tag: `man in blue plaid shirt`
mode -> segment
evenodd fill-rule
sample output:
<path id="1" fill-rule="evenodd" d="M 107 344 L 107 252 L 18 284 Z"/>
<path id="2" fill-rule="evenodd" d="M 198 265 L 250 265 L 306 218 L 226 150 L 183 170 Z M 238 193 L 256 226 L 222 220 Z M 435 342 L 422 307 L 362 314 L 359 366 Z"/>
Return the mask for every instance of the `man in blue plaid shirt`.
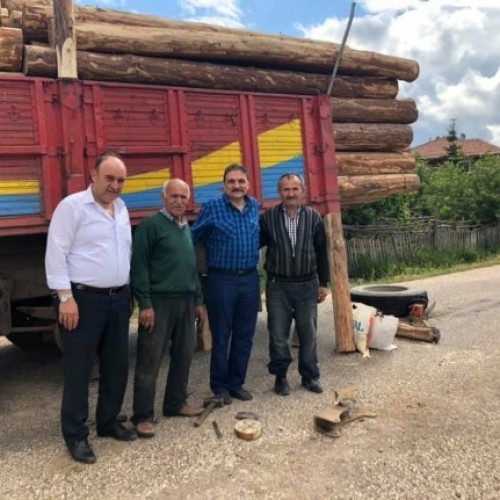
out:
<path id="1" fill-rule="evenodd" d="M 213 342 L 211 355 L 210 376 L 210 386 L 215 395 L 223 396 L 224 404 L 231 404 L 232 400 L 231 396 L 241 400 L 250 400 L 253 396 L 249 391 L 243 388 L 252 347 L 260 300 L 259 276 L 257 270 L 259 255 L 259 204 L 255 198 L 248 196 L 249 183 L 246 168 L 238 164 L 232 164 L 225 169 L 223 178 L 224 190 L 223 194 L 208 201 L 204 204 L 192 229 L 195 243 L 202 242 L 205 247 L 205 257 L 208 276 L 205 283 L 204 294 Z"/>

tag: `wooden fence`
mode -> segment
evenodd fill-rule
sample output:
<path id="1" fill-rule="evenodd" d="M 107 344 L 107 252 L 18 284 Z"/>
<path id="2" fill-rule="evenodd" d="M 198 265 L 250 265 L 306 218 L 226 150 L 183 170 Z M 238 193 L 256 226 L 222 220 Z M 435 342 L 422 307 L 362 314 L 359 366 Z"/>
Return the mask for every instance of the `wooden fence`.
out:
<path id="1" fill-rule="evenodd" d="M 397 261 L 401 260 L 424 248 L 432 248 L 446 250 L 461 248 L 479 249 L 500 246 L 500 224 L 484 226 L 468 224 L 445 224 L 432 221 L 418 221 L 413 224 L 402 226 L 389 225 L 373 226 L 344 226 L 344 233 L 347 247 L 349 275 L 355 277 L 357 265 L 361 259 L 375 261 L 381 258 Z"/>

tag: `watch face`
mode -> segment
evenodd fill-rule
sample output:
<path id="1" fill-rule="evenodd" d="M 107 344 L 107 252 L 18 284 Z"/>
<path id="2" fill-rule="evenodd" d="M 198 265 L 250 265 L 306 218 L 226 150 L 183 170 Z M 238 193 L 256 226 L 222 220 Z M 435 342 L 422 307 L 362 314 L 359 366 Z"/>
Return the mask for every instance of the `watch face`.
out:
<path id="1" fill-rule="evenodd" d="M 72 295 L 62 295 L 59 299 L 61 303 L 65 303 L 69 301 L 72 297 Z"/>

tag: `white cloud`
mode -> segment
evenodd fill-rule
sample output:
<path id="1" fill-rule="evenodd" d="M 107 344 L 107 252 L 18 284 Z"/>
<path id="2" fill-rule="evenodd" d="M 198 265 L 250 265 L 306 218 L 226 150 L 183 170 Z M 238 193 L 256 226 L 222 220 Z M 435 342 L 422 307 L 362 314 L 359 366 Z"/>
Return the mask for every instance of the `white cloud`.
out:
<path id="1" fill-rule="evenodd" d="M 210 21 L 205 22 L 214 22 L 218 19 L 232 20 L 238 22 L 242 15 L 242 11 L 239 6 L 239 0 L 179 0 L 178 2 L 181 8 L 189 14 L 189 16 L 197 18 L 205 18 Z"/>
<path id="2" fill-rule="evenodd" d="M 100 7 L 114 9 L 125 9 L 127 5 L 127 0 L 96 0 L 94 3 Z M 88 1 L 74 2 L 78 4 L 82 4 L 91 5 L 91 2 L 87 0 Z"/>
<path id="3" fill-rule="evenodd" d="M 420 116 L 419 120 L 414 126 L 416 145 L 433 137 L 446 134 L 450 119 L 456 119 L 458 131 L 470 137 L 477 137 L 499 144 L 500 115 L 496 111 L 500 106 L 500 57 L 498 49 L 500 45 L 500 1 L 492 0 L 463 1 L 458 0 L 360 0 L 365 13 L 354 19 L 347 45 L 357 49 L 375 51 L 417 60 L 420 66 L 420 76 L 415 82 L 401 84 L 400 97 L 411 97 L 416 100 Z M 298 26 L 305 36 L 338 42 L 342 39 L 347 21 L 330 17 L 320 24 L 312 26 Z"/>
<path id="4" fill-rule="evenodd" d="M 214 25 L 222 26 L 230 28 L 243 28 L 245 27 L 243 23 L 237 19 L 231 17 L 221 16 L 194 16 L 190 17 L 183 18 L 184 21 L 199 22 Z"/>

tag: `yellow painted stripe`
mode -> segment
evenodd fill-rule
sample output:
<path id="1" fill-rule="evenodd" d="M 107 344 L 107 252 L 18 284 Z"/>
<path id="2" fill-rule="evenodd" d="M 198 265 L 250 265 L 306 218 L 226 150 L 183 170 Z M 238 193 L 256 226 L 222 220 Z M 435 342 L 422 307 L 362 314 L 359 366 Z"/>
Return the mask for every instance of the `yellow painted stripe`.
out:
<path id="1" fill-rule="evenodd" d="M 39 182 L 36 180 L 23 180 L 10 179 L 6 180 L 0 180 L 0 195 L 26 195 L 39 194 Z"/>
<path id="2" fill-rule="evenodd" d="M 258 140 L 261 169 L 269 168 L 303 154 L 303 150 L 301 128 L 301 121 L 297 119 L 263 133 L 259 135 Z"/>
<path id="3" fill-rule="evenodd" d="M 124 194 L 148 190 L 156 188 L 161 188 L 164 182 L 170 179 L 171 175 L 171 169 L 167 168 L 154 171 L 133 175 L 127 178 L 123 191 Z"/>
<path id="4" fill-rule="evenodd" d="M 216 182 L 221 182 L 224 170 L 227 166 L 233 163 L 240 163 L 242 160 L 241 148 L 239 142 L 235 141 L 214 152 L 207 155 L 193 162 L 192 165 L 193 187 L 195 188 Z"/>

